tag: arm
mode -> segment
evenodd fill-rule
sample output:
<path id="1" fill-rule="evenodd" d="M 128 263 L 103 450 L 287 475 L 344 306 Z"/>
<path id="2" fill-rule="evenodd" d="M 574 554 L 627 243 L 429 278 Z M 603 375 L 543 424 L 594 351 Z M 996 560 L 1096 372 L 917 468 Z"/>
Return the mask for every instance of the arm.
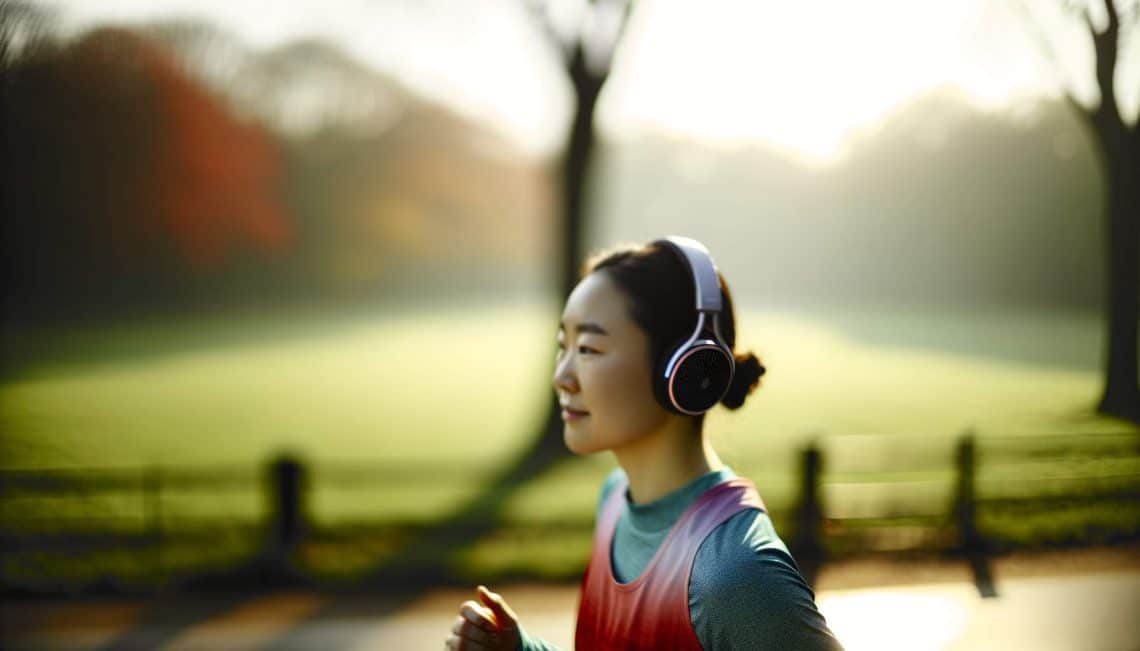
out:
<path id="1" fill-rule="evenodd" d="M 560 651 L 557 647 L 539 638 L 531 637 L 520 625 L 519 632 L 521 637 L 520 642 L 518 647 L 518 651 Z"/>

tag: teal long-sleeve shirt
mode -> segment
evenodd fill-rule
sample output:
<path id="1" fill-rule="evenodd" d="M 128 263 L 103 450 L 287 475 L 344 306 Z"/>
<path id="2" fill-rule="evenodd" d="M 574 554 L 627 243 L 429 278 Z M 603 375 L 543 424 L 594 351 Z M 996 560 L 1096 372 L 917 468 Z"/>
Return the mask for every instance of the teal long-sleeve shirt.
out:
<path id="1" fill-rule="evenodd" d="M 700 546 L 693 563 L 688 594 L 691 621 L 701 647 L 709 651 L 730 649 L 806 651 L 842 649 L 815 605 L 813 593 L 802 578 L 795 563 L 766 513 L 751 509 L 736 514 L 714 529 Z M 611 556 L 615 577 L 625 584 L 640 575 L 677 519 L 700 494 L 717 483 L 736 476 L 729 467 L 707 473 L 665 496 L 647 504 L 632 504 L 627 495 L 614 534 Z M 523 631 L 520 651 L 557 651 L 555 647 Z M 598 510 L 624 474 L 618 467 L 605 479 L 598 502 Z"/>

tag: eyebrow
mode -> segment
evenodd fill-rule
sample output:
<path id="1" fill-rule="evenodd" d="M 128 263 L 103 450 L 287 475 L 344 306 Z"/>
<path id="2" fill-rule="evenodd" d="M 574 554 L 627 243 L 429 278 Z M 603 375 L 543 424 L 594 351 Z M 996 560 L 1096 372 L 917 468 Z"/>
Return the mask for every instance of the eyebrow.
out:
<path id="1" fill-rule="evenodd" d="M 600 335 L 608 335 L 609 333 L 599 324 L 592 322 L 585 322 L 578 324 L 577 329 L 578 333 L 592 333 Z M 559 323 L 559 331 L 565 331 L 566 327 L 564 323 Z"/>

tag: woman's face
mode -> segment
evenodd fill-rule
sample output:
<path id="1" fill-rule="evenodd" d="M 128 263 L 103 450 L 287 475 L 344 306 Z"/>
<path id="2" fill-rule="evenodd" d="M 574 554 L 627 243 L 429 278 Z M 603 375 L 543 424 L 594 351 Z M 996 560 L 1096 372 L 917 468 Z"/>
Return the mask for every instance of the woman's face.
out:
<path id="1" fill-rule="evenodd" d="M 584 278 L 568 297 L 563 313 L 558 335 L 559 349 L 553 383 L 563 410 L 565 444 L 571 451 L 581 454 L 616 448 L 661 428 L 669 413 L 657 403 L 652 394 L 648 336 L 631 320 L 624 294 L 604 272 L 595 272 Z"/>

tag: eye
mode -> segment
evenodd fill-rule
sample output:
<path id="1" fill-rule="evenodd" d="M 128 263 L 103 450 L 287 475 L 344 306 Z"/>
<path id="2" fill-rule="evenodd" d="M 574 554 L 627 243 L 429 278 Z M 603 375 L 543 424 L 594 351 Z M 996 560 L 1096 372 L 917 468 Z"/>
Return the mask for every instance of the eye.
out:
<path id="1" fill-rule="evenodd" d="M 579 354 L 584 355 L 597 354 L 599 351 L 584 345 L 579 345 L 577 349 Z"/>

